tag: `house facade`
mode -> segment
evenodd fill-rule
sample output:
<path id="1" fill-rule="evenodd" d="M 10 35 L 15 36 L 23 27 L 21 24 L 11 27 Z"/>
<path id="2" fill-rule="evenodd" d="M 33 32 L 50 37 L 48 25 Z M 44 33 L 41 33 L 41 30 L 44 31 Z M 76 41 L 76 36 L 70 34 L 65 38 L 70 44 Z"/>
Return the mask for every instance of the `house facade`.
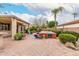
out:
<path id="1" fill-rule="evenodd" d="M 71 21 L 57 26 L 57 27 L 59 30 L 63 29 L 65 31 L 71 31 L 78 32 L 79 34 L 79 20 L 73 20 L 75 21 Z"/>
<path id="2" fill-rule="evenodd" d="M 31 25 L 29 23 L 15 16 L 11 15 L 12 16 L 0 16 L 0 34 L 2 34 L 6 33 L 11 34 L 12 38 L 13 39 L 14 39 L 14 35 L 18 32 L 23 32 L 24 33 L 26 28 L 27 28 Z"/>

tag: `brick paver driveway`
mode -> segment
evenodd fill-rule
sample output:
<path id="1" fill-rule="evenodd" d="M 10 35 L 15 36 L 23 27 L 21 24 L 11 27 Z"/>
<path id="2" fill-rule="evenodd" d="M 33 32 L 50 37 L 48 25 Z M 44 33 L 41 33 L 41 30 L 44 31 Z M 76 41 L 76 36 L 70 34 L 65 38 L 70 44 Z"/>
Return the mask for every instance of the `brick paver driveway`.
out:
<path id="1" fill-rule="evenodd" d="M 2 50 L 0 50 L 0 55 L 6 55 L 19 56 L 54 56 L 67 55 L 79 55 L 78 51 L 75 51 L 67 48 L 58 41 L 59 40 L 53 39 L 43 39 L 45 40 L 33 39 L 29 38 L 29 36 L 28 36 L 23 40 L 18 41 L 6 40 L 6 41 L 4 45 L 5 48 Z"/>

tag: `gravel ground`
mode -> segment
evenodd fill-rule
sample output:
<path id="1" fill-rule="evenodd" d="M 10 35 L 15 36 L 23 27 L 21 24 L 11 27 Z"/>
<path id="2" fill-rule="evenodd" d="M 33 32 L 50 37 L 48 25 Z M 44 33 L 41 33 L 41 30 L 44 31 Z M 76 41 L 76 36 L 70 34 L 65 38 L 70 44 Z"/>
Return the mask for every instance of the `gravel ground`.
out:
<path id="1" fill-rule="evenodd" d="M 23 39 L 25 40 L 16 41 L 9 39 L 11 38 L 3 39 L 4 41 L 3 49 L 0 50 L 0 55 L 3 56 L 75 56 L 79 55 L 79 51 L 75 51 L 66 47 L 59 42 L 58 40 L 54 39 L 45 39 L 41 40 L 37 39 L 32 39 L 28 37 L 30 36 L 26 35 L 27 36 Z"/>

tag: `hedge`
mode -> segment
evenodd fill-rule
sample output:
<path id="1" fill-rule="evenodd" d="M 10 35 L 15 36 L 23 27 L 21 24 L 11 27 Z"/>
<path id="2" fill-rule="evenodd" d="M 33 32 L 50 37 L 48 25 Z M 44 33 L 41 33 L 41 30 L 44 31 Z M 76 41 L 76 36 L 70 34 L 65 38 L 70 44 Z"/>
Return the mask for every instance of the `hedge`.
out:
<path id="1" fill-rule="evenodd" d="M 14 37 L 15 40 L 22 40 L 23 36 L 23 33 L 21 32 L 19 32 L 15 34 Z"/>
<path id="2" fill-rule="evenodd" d="M 58 38 L 59 38 L 60 41 L 64 44 L 68 42 L 73 43 L 75 47 L 76 45 L 76 36 L 75 36 L 71 34 L 59 34 Z"/>
<path id="3" fill-rule="evenodd" d="M 55 32 L 57 35 L 58 38 L 59 34 L 71 34 L 75 36 L 76 36 L 76 41 L 77 41 L 79 37 L 79 33 L 72 31 L 52 31 Z"/>

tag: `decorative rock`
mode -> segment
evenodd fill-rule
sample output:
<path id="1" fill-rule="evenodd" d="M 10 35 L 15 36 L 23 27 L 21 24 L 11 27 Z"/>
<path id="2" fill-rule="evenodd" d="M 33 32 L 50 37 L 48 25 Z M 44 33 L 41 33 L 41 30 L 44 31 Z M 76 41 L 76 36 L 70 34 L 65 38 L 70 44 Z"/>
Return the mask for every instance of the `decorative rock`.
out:
<path id="1" fill-rule="evenodd" d="M 79 42 L 77 42 L 77 46 L 76 46 L 75 50 L 79 50 Z"/>
<path id="2" fill-rule="evenodd" d="M 73 43 L 68 42 L 64 45 L 67 46 L 69 48 L 74 49 L 75 51 L 76 48 L 73 44 Z"/>

